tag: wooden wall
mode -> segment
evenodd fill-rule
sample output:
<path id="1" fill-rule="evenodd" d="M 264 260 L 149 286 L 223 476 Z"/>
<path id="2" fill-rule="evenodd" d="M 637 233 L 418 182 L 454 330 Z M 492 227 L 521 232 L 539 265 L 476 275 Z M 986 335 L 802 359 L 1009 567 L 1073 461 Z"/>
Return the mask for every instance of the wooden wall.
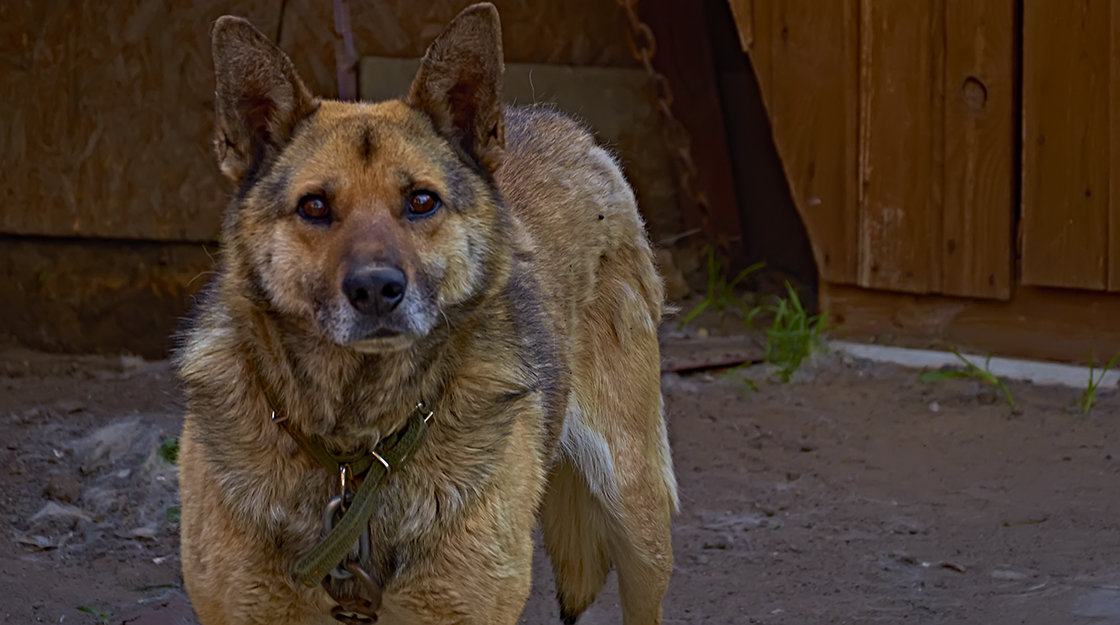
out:
<path id="1" fill-rule="evenodd" d="M 209 42 L 210 23 L 224 13 L 243 15 L 280 43 L 314 92 L 329 97 L 336 93 L 331 0 L 6 0 L 0 3 L 0 120 L 0 189 L 5 207 L 0 216 L 0 341 L 6 333 L 39 347 L 74 350 L 128 350 L 153 356 L 166 354 L 171 334 L 213 265 L 219 224 L 232 190 L 216 169 L 212 152 L 213 84 Z M 502 17 L 506 59 L 515 63 L 636 68 L 626 39 L 627 19 L 616 3 L 602 0 L 495 0 Z M 415 58 L 468 0 L 349 0 L 355 47 L 359 56 Z M 670 178 L 661 174 L 636 186 L 668 187 L 644 207 L 657 236 L 669 236 L 683 229 Z M 637 146 L 647 154 L 665 150 L 659 136 Z"/>
<path id="2" fill-rule="evenodd" d="M 239 14 L 250 19 L 264 32 L 277 38 L 315 94 L 336 94 L 330 0 L 6 0 L 0 4 L 0 52 L 6 61 L 0 77 L 0 172 L 6 210 L 0 212 L 0 232 L 13 234 L 188 241 L 214 240 L 229 191 L 213 163 L 211 147 L 213 99 L 212 65 L 209 49 L 209 24 L 223 13 Z M 625 16 L 616 5 L 595 0 L 546 0 L 531 3 L 497 0 L 505 25 L 506 54 L 509 61 L 577 65 L 634 66 L 625 37 Z M 361 56 L 419 57 L 430 41 L 467 0 L 379 0 L 375 2 L 350 2 L 356 49 Z"/>
<path id="3" fill-rule="evenodd" d="M 923 345 L 955 345 L 1027 356 L 1079 360 L 1120 351 L 1120 299 L 1102 292 L 1120 290 L 1120 202 L 1115 155 L 1120 154 L 1120 123 L 1115 123 L 1120 86 L 1120 3 L 1109 0 L 924 0 L 904 3 L 891 0 L 730 0 L 743 46 L 756 70 L 792 194 L 808 230 L 822 280 L 821 299 L 845 335 Z"/>

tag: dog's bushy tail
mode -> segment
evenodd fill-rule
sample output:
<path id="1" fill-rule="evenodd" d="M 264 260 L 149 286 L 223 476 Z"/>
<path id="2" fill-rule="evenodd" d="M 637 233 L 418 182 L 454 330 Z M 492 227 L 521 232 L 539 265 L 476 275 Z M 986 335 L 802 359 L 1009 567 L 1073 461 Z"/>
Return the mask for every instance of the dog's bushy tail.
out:
<path id="1" fill-rule="evenodd" d="M 607 550 L 605 519 L 600 503 L 594 499 L 584 479 L 566 458 L 554 468 L 542 510 L 541 522 L 547 551 L 550 557 L 555 578 L 561 619 L 567 625 L 572 625 L 594 600 L 603 585 L 611 564 Z"/>

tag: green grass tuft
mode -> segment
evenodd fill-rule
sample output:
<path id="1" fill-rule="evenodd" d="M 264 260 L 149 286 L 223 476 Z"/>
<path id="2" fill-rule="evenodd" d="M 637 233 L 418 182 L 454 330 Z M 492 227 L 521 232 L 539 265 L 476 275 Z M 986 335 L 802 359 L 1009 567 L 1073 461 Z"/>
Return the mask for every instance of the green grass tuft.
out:
<path id="1" fill-rule="evenodd" d="M 86 606 L 77 606 L 75 610 L 91 615 L 104 625 L 108 625 L 112 616 L 111 612 L 100 610 Z"/>
<path id="2" fill-rule="evenodd" d="M 952 369 L 944 369 L 925 372 L 919 375 L 919 380 L 927 383 L 959 378 L 969 378 L 979 380 L 999 390 L 1003 395 L 1006 403 L 1013 412 L 1017 411 L 1017 406 L 1007 384 L 991 372 L 989 366 L 991 355 L 987 357 L 983 368 L 979 367 L 960 354 L 959 350 L 953 349 L 952 353 L 966 366 L 964 370 Z"/>
<path id="3" fill-rule="evenodd" d="M 1078 404 L 1081 414 L 1086 415 L 1091 411 L 1096 402 L 1096 392 L 1100 384 L 1109 370 L 1113 368 L 1120 356 L 1119 352 L 1108 362 L 1100 372 L 1100 376 L 1094 377 L 1094 363 L 1091 353 L 1089 364 L 1089 379 L 1087 387 L 1081 394 L 1078 401 Z"/>
<path id="4" fill-rule="evenodd" d="M 178 438 L 171 437 L 163 440 L 160 445 L 158 453 L 161 458 L 170 464 L 176 464 L 178 459 L 179 451 L 179 442 Z"/>
<path id="5" fill-rule="evenodd" d="M 746 317 L 751 318 L 752 308 L 734 293 L 734 289 L 748 276 L 762 268 L 765 264 L 761 262 L 755 263 L 742 270 L 731 281 L 727 279 L 723 265 L 715 256 L 714 248 L 709 248 L 707 255 L 707 291 L 700 303 L 681 319 L 680 326 L 682 328 L 706 310 L 710 309 L 723 313 L 730 309 L 739 311 Z"/>
<path id="6" fill-rule="evenodd" d="M 788 382 L 793 373 L 799 368 L 802 362 L 823 345 L 823 335 L 826 323 L 826 316 L 822 314 L 810 316 L 804 308 L 795 290 L 787 280 L 785 284 L 788 296 L 784 298 L 776 298 L 765 308 L 774 315 L 771 325 L 765 331 L 767 338 L 765 361 L 778 367 L 778 374 L 783 382 Z"/>

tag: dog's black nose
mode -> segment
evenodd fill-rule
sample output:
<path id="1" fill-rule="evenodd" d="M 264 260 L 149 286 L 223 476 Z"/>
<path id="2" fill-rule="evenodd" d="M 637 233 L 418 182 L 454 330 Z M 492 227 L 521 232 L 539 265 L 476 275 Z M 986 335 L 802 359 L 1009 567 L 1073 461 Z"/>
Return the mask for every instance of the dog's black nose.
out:
<path id="1" fill-rule="evenodd" d="M 349 271 L 343 279 L 342 288 L 352 305 L 360 312 L 364 314 L 384 315 L 395 309 L 403 299 L 407 284 L 407 277 L 399 268 L 380 265 L 369 265 Z"/>

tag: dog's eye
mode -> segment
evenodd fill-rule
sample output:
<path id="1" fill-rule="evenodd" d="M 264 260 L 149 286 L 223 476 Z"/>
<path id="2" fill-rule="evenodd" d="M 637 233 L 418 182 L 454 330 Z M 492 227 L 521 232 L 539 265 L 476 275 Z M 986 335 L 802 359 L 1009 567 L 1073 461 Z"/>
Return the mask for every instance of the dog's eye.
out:
<path id="1" fill-rule="evenodd" d="M 306 195 L 300 199 L 297 209 L 297 214 L 304 219 L 308 221 L 321 222 L 330 218 L 331 214 L 330 208 L 326 198 L 320 195 Z"/>
<path id="2" fill-rule="evenodd" d="M 441 200 L 434 192 L 426 191 L 416 191 L 410 195 L 407 206 L 407 211 L 409 216 L 422 217 L 430 215 L 438 209 L 442 204 Z"/>

